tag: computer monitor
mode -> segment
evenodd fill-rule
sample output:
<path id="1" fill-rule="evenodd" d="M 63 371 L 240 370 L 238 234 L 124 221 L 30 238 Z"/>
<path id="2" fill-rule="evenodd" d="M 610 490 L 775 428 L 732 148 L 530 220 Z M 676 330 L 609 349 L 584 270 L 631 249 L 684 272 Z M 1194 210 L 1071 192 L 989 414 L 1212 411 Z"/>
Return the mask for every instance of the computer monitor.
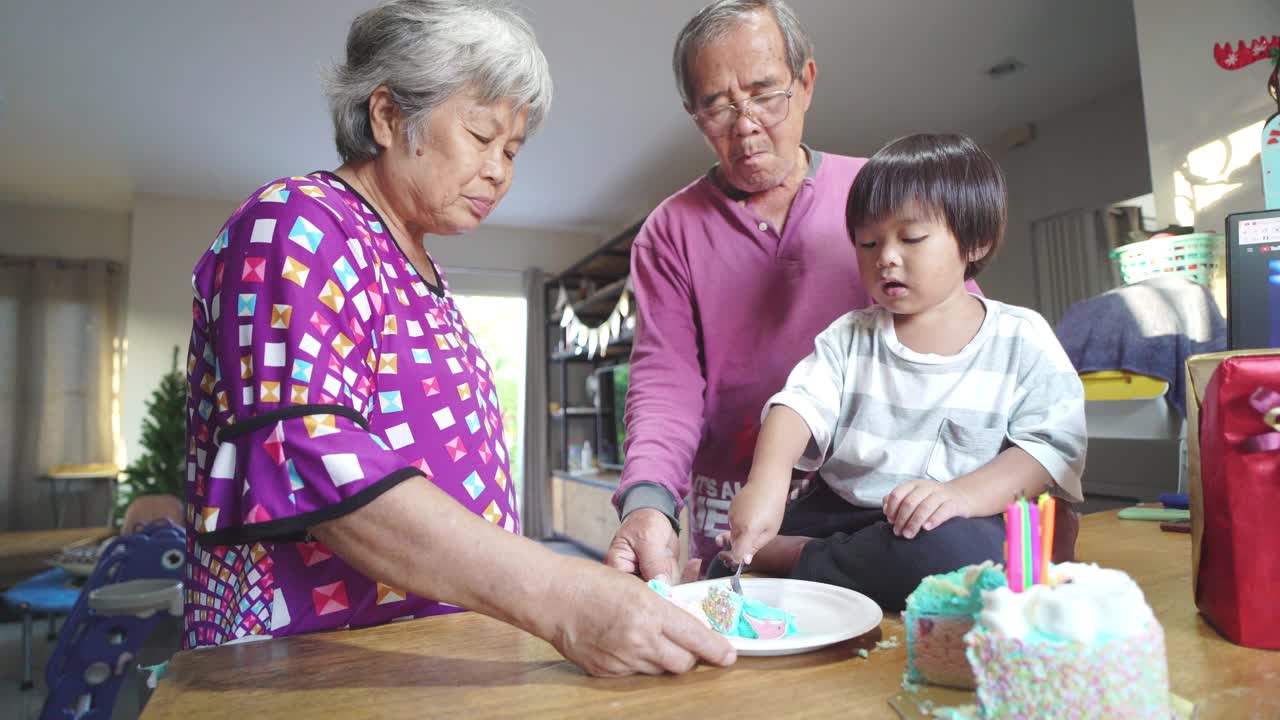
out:
<path id="1" fill-rule="evenodd" d="M 1280 209 L 1228 215 L 1226 221 L 1229 349 L 1280 348 Z"/>
<path id="2" fill-rule="evenodd" d="M 596 439 L 597 457 L 601 466 L 607 469 L 621 470 L 625 457 L 624 449 L 626 438 L 625 413 L 626 407 L 626 397 L 629 386 L 629 364 L 623 363 L 600 368 L 595 370 L 597 390 L 595 401 L 599 412 Z"/>

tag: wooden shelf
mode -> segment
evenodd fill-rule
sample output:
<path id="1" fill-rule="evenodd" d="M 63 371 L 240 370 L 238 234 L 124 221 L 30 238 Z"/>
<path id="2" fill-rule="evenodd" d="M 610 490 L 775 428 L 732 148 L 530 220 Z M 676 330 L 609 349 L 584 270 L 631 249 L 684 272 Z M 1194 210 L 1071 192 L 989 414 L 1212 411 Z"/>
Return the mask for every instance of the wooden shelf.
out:
<path id="1" fill-rule="evenodd" d="M 568 540 L 602 557 L 607 551 L 620 524 L 617 512 L 612 502 L 620 477 L 620 473 L 605 471 L 589 472 L 553 470 L 551 481 L 552 529 L 557 538 Z M 681 568 L 688 559 L 689 531 L 688 506 L 679 515 L 681 529 L 678 540 Z"/>
<path id="2" fill-rule="evenodd" d="M 574 312 L 580 319 L 606 319 L 614 308 L 628 281 L 628 275 L 606 285 L 587 297 L 571 305 Z"/>
<path id="3" fill-rule="evenodd" d="M 600 319 L 606 318 L 613 309 L 627 283 L 629 276 L 625 275 L 600 288 L 585 298 L 569 303 L 574 312 L 579 318 Z M 560 327 L 562 310 L 552 313 L 553 317 L 547 317 L 547 327 Z"/>
<path id="4" fill-rule="evenodd" d="M 575 420 L 594 420 L 601 414 L 592 409 L 589 414 L 582 411 L 576 411 L 571 410 L 566 413 L 563 410 L 549 415 L 552 420 L 562 420 L 566 419 Z"/>
<path id="5" fill-rule="evenodd" d="M 606 322 L 627 289 L 632 245 L 642 223 L 636 223 L 614 235 L 564 271 L 549 279 L 543 287 L 543 302 L 546 309 L 546 328 L 534 328 L 544 333 L 547 344 L 547 400 L 559 406 L 559 413 L 548 413 L 546 446 L 550 465 L 566 465 L 574 446 L 589 440 L 594 447 L 613 446 L 612 410 L 583 406 L 582 381 L 601 368 L 628 362 L 635 331 L 635 318 L 627 320 L 604 349 L 607 354 L 588 357 L 586 349 L 564 348 L 566 330 L 559 325 L 565 308 L 556 305 L 567 292 L 566 303 L 578 320 L 593 329 Z M 603 555 L 620 523 L 611 500 L 620 480 L 620 466 L 591 471 L 559 469 L 552 471 L 549 480 L 554 533 Z"/>
<path id="6" fill-rule="evenodd" d="M 578 353 L 570 351 L 562 351 L 553 353 L 548 357 L 553 361 L 571 361 L 594 362 L 604 360 L 612 360 L 618 358 L 618 352 L 624 348 L 628 355 L 634 340 L 634 334 L 629 334 L 612 339 L 608 345 L 610 352 L 604 356 L 598 355 L 592 358 L 588 358 L 585 351 Z"/>
<path id="7" fill-rule="evenodd" d="M 571 482 L 604 488 L 616 489 L 621 477 L 621 472 L 604 469 L 593 471 L 576 470 L 572 471 L 558 469 L 552 471 L 553 476 Z"/>
<path id="8" fill-rule="evenodd" d="M 563 286 L 577 288 L 583 280 L 612 282 L 621 276 L 628 275 L 630 268 L 630 254 L 632 242 L 641 227 L 642 221 L 629 227 L 617 236 L 562 272 L 547 281 L 547 287 Z"/>

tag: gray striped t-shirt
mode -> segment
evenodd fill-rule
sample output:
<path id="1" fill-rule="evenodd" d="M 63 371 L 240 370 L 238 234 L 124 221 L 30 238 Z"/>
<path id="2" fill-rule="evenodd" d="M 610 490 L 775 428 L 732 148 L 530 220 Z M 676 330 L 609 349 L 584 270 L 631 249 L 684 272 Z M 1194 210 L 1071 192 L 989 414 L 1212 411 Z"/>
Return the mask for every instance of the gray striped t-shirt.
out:
<path id="1" fill-rule="evenodd" d="M 1082 500 L 1081 478 L 1087 453 L 1083 385 L 1047 322 L 1033 310 L 982 298 L 987 314 L 977 334 L 959 353 L 949 356 L 917 353 L 898 342 L 891 313 L 878 306 L 850 312 L 835 321 L 815 339 L 815 350 L 792 370 L 785 387 L 765 404 L 764 414 L 776 403 L 794 409 L 807 423 L 814 439 L 796 468 L 807 471 L 816 470 L 838 495 L 858 507 L 880 507 L 883 497 L 899 484 L 924 477 L 946 482 L 984 467 L 1004 449 L 1015 444 L 1038 460 L 1054 478 L 1060 494 L 1077 503 Z"/>

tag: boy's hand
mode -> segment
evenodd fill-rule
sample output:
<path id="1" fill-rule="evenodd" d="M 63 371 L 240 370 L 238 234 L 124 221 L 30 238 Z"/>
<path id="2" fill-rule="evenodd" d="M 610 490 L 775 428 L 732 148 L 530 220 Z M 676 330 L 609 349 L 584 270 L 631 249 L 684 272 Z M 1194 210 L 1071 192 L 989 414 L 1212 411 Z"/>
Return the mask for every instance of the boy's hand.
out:
<path id="1" fill-rule="evenodd" d="M 741 491 L 736 495 L 731 504 L 729 514 L 730 532 L 719 535 L 715 540 L 723 547 L 728 540 L 730 546 L 729 556 L 737 563 L 750 562 L 753 554 L 776 536 L 782 522 L 789 483 L 783 484 L 780 495 L 768 482 L 753 482 L 749 480 Z"/>
<path id="2" fill-rule="evenodd" d="M 953 517 L 969 518 L 972 514 L 969 499 L 960 489 L 949 484 L 928 480 L 915 480 L 896 486 L 883 500 L 883 510 L 896 535 L 912 540 L 921 530 L 930 531 Z"/>

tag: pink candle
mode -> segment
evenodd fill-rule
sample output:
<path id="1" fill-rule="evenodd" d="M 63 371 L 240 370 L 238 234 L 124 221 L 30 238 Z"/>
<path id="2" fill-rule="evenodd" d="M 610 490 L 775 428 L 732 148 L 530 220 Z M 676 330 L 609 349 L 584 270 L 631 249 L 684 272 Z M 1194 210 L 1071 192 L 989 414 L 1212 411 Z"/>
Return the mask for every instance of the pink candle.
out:
<path id="1" fill-rule="evenodd" d="M 1023 561 L 1021 504 L 1015 502 L 1008 505 L 1006 512 L 1006 539 L 1007 543 L 1006 562 L 1006 573 L 1008 586 L 1015 593 L 1023 591 Z"/>

